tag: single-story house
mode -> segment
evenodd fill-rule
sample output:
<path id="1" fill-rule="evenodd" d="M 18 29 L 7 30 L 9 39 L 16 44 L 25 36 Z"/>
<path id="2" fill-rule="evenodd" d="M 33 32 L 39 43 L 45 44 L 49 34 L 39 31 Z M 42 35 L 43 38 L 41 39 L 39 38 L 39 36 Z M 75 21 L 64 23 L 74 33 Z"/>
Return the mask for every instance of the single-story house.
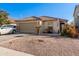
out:
<path id="1" fill-rule="evenodd" d="M 67 20 L 59 18 L 51 17 L 47 16 L 43 16 L 39 17 L 31 16 L 33 17 L 29 17 L 22 20 L 16 20 L 17 28 L 17 30 L 21 32 L 32 33 L 59 33 L 63 30 L 63 26 L 67 23 Z"/>

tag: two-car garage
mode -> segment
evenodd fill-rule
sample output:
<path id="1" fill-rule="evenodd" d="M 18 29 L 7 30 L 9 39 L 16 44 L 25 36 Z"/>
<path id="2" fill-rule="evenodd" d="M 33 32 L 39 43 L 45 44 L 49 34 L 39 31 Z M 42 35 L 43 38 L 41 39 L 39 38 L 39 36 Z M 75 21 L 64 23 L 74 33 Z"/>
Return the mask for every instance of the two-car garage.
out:
<path id="1" fill-rule="evenodd" d="M 36 30 L 37 30 L 36 25 L 37 25 L 36 22 L 24 22 L 22 23 L 17 23 L 18 28 L 16 28 L 20 31 L 18 32 L 30 33 L 35 33 L 33 34 L 37 33 Z"/>

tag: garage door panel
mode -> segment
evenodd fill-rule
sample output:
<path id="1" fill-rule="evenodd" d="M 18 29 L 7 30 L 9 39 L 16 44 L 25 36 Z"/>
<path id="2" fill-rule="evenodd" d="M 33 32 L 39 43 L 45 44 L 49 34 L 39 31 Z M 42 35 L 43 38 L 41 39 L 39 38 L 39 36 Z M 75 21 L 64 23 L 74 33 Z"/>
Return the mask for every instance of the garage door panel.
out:
<path id="1" fill-rule="evenodd" d="M 20 26 L 20 31 L 23 32 L 34 33 L 35 33 L 35 26 L 31 23 L 21 23 Z"/>

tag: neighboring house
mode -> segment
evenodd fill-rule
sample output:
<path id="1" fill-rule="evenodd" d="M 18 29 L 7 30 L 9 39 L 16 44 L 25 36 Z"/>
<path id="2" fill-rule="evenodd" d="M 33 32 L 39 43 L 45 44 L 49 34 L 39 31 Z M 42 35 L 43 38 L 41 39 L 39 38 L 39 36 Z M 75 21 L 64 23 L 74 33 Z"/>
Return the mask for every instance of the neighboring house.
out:
<path id="1" fill-rule="evenodd" d="M 59 33 L 63 30 L 63 26 L 67 23 L 67 20 L 53 17 L 45 16 L 38 17 L 32 16 L 33 17 L 29 17 L 22 20 L 16 20 L 16 23 L 18 27 L 17 29 L 21 32 L 34 33 Z"/>
<path id="2" fill-rule="evenodd" d="M 73 15 L 74 17 L 74 21 L 75 25 L 78 29 L 79 31 L 79 5 L 76 5 L 75 8 Z"/>

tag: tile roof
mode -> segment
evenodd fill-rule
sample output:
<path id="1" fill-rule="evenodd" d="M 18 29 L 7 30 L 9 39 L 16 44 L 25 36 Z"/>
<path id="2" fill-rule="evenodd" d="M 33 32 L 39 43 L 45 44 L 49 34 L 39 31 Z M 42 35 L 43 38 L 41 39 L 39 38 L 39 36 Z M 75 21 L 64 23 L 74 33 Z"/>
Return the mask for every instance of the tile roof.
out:
<path id="1" fill-rule="evenodd" d="M 18 22 L 24 21 L 37 20 L 58 20 L 63 21 L 61 20 L 66 21 L 68 21 L 66 19 L 56 18 L 56 17 L 44 16 L 37 17 L 35 16 L 30 16 L 32 17 L 27 17 L 23 19 L 19 20 L 16 20 L 17 22 L 20 21 Z"/>

